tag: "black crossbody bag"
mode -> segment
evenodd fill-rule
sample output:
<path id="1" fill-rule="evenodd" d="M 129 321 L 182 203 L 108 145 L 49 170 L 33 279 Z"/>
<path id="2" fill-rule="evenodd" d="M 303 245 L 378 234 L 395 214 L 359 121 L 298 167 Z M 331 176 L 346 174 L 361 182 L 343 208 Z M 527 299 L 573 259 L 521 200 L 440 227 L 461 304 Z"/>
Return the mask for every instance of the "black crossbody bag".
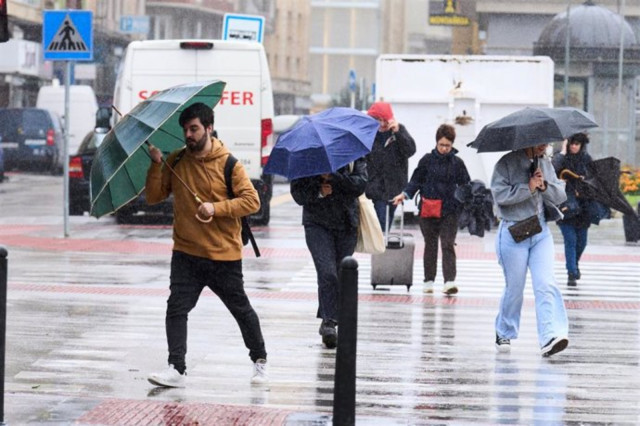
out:
<path id="1" fill-rule="evenodd" d="M 508 229 L 515 242 L 519 243 L 530 237 L 539 233 L 542 231 L 541 225 L 539 219 L 537 215 L 533 215 L 508 227 Z"/>
<path id="2" fill-rule="evenodd" d="M 508 227 L 508 229 L 515 242 L 518 243 L 539 233 L 542 232 L 542 229 L 538 215 L 533 215 Z M 538 168 L 538 158 L 534 156 L 529 173 L 532 176 Z"/>

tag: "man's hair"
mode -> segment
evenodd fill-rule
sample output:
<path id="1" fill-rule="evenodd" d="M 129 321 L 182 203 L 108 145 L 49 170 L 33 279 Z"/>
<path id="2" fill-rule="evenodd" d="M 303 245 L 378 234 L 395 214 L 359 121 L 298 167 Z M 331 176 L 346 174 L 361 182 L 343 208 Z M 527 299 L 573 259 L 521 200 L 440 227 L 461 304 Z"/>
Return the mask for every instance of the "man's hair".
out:
<path id="1" fill-rule="evenodd" d="M 188 107 L 180 114 L 179 119 L 179 123 L 181 127 L 184 127 L 185 123 L 195 118 L 199 118 L 200 121 L 205 128 L 209 126 L 214 124 L 214 116 L 213 109 L 205 104 L 200 102 L 192 104 Z"/>
<path id="2" fill-rule="evenodd" d="M 453 126 L 446 124 L 441 124 L 437 130 L 435 138 L 436 142 L 437 142 L 442 138 L 444 137 L 454 143 L 456 135 L 455 129 Z"/>

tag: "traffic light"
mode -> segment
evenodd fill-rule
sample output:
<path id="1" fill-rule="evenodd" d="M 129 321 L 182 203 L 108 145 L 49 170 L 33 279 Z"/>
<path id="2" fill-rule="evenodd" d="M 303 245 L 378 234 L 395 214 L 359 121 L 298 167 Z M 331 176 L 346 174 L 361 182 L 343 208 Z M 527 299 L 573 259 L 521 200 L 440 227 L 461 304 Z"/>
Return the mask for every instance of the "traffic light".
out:
<path id="1" fill-rule="evenodd" d="M 0 42 L 7 42 L 10 38 L 8 27 L 7 3 L 7 0 L 0 0 Z"/>

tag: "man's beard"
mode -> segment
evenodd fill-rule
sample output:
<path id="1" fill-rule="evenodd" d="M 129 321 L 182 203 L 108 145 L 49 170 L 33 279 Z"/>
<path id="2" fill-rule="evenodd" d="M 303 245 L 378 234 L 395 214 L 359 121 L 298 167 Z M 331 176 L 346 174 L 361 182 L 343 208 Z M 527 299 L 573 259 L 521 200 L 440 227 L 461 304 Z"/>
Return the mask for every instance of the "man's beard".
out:
<path id="1" fill-rule="evenodd" d="M 190 152 L 195 153 L 200 152 L 204 149 L 209 138 L 205 131 L 205 133 L 203 136 L 200 140 L 196 141 L 192 139 L 188 139 L 186 142 L 187 148 L 188 148 Z"/>

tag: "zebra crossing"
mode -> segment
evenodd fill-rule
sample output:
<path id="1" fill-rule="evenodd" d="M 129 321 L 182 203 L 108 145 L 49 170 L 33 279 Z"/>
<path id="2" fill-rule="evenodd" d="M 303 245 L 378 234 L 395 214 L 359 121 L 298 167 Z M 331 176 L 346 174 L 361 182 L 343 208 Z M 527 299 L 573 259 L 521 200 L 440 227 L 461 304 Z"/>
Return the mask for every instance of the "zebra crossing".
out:
<path id="1" fill-rule="evenodd" d="M 166 345 L 164 324 L 171 243 L 169 230 L 117 229 L 135 241 L 135 245 L 101 236 L 101 228 L 91 220 L 82 231 L 85 250 L 74 250 L 46 236 L 14 235 L 12 243 L 7 325 L 7 373 L 5 383 L 8 423 L 52 422 L 62 424 L 97 424 L 89 419 L 100 418 L 99 424 L 170 424 L 183 409 L 201 410 L 180 420 L 185 424 L 207 424 L 198 413 L 265 409 L 287 417 L 288 421 L 252 424 L 322 425 L 331 423 L 336 351 L 324 348 L 318 334 L 316 273 L 299 225 L 299 209 L 283 205 L 274 212 L 273 227 L 255 230 L 263 256 L 257 260 L 250 251 L 243 261 L 245 286 L 260 319 L 268 353 L 270 381 L 267 386 L 250 386 L 252 367 L 237 324 L 219 300 L 206 291 L 189 318 L 188 385 L 183 389 L 156 389 L 146 381 L 147 373 L 166 367 Z M 519 335 L 508 354 L 496 353 L 494 323 L 504 279 L 494 255 L 490 234 L 483 239 L 458 236 L 458 294 L 452 298 L 442 294 L 441 264 L 434 295 L 423 294 L 420 238 L 416 238 L 413 287 L 371 287 L 371 256 L 358 254 L 359 289 L 356 388 L 357 425 L 473 424 L 640 424 L 640 264 L 636 247 L 623 252 L 619 246 L 602 244 L 594 237 L 580 266 L 583 275 L 576 288 L 566 287 L 566 273 L 558 244 L 553 273 L 564 296 L 569 318 L 569 348 L 550 358 L 540 357 L 530 277 L 527 282 Z M 157 417 L 143 417 L 152 407 L 161 407 Z M 33 264 L 56 264 L 58 268 L 36 268 Z M 124 413 L 129 414 L 128 421 L 117 420 Z M 146 234 L 146 244 L 140 244 L 141 234 Z"/>
<path id="2" fill-rule="evenodd" d="M 588 261 L 580 264 L 582 276 L 575 288 L 567 286 L 567 274 L 563 262 L 555 262 L 553 273 L 557 284 L 566 300 L 633 301 L 640 301 L 640 263 L 628 263 L 622 267 L 617 263 Z M 500 298 L 504 285 L 504 277 L 501 268 L 495 260 L 458 259 L 457 264 L 457 276 L 456 283 L 460 291 L 456 297 Z M 310 259 L 293 274 L 289 271 L 272 278 L 267 288 L 274 290 L 302 292 L 317 292 L 317 277 L 313 263 Z M 375 290 L 371 285 L 371 257 L 367 255 L 355 254 L 358 265 L 358 294 L 407 294 L 407 286 L 387 286 L 379 285 Z M 423 270 L 421 258 L 414 261 L 413 283 L 408 293 L 414 295 L 422 295 Z M 435 293 L 437 294 L 444 284 L 441 275 L 441 263 L 439 259 L 438 265 L 439 276 L 435 280 Z M 529 273 L 525 289 L 525 298 L 533 298 L 533 292 Z M 247 285 L 251 286 L 250 276 L 247 280 Z"/>

